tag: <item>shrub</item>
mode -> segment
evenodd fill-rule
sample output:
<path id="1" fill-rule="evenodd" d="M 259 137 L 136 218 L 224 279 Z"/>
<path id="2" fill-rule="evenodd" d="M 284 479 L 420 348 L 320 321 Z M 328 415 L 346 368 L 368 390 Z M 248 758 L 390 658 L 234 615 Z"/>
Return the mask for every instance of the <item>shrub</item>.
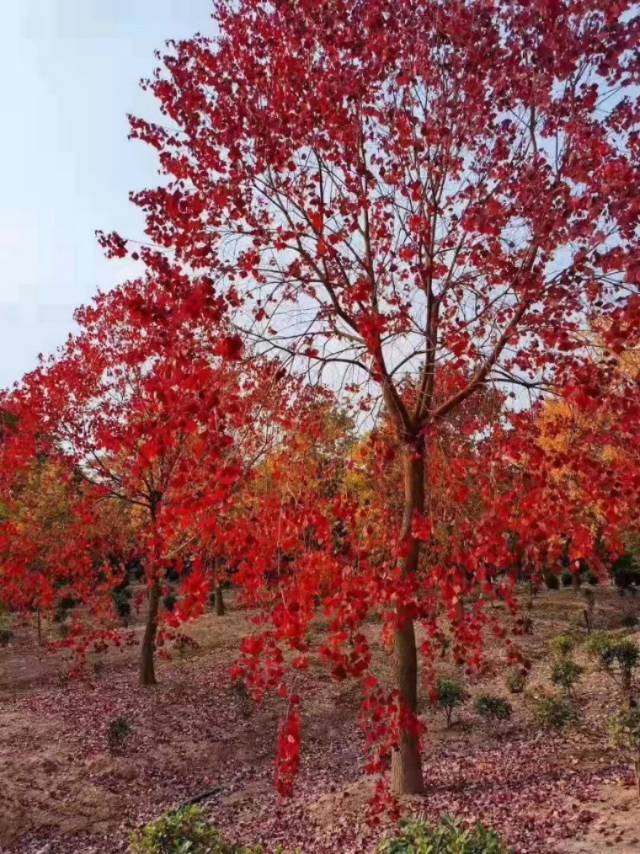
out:
<path id="1" fill-rule="evenodd" d="M 0 647 L 4 647 L 8 645 L 13 639 L 14 635 L 13 631 L 7 628 L 0 628 Z"/>
<path id="2" fill-rule="evenodd" d="M 607 632 L 599 631 L 593 633 L 588 642 L 586 648 L 589 655 L 593 658 L 600 659 L 603 654 L 611 645 L 615 638 Z"/>
<path id="3" fill-rule="evenodd" d="M 513 694 L 519 694 L 523 692 L 526 684 L 527 678 L 526 673 L 519 669 L 513 669 L 507 673 L 505 681 L 508 690 Z"/>
<path id="4" fill-rule="evenodd" d="M 560 731 L 577 722 L 577 713 L 573 705 L 568 698 L 558 695 L 550 694 L 534 698 L 534 705 L 533 709 L 534 717 L 538 725 L 543 729 Z"/>
<path id="5" fill-rule="evenodd" d="M 163 604 L 165 609 L 170 612 L 174 612 L 173 611 L 177 602 L 177 597 L 174 593 L 170 593 L 163 597 Z"/>
<path id="6" fill-rule="evenodd" d="M 599 584 L 599 577 L 590 570 L 587 570 L 585 574 L 585 582 L 590 585 L 595 586 Z"/>
<path id="7" fill-rule="evenodd" d="M 553 684 L 563 689 L 568 695 L 572 695 L 574 687 L 581 677 L 584 670 L 584 668 L 568 657 L 558 658 L 553 664 L 552 669 L 551 680 Z"/>
<path id="8" fill-rule="evenodd" d="M 421 821 L 401 822 L 398 835 L 385 841 L 377 849 L 378 854 L 508 854 L 508 849 L 496 832 L 479 823 L 468 828 L 449 817 L 443 817 L 438 824 Z"/>
<path id="9" fill-rule="evenodd" d="M 246 683 L 242 678 L 234 680 L 231 684 L 231 689 L 239 704 L 241 713 L 243 717 L 248 718 L 253 714 L 254 706 L 252 698 Z"/>
<path id="10" fill-rule="evenodd" d="M 640 649 L 635 641 L 629 638 L 621 638 L 611 634 L 600 632 L 593 635 L 588 646 L 588 651 L 591 656 L 596 658 L 601 668 L 619 682 L 623 697 L 627 701 L 631 700 L 633 689 L 633 674 L 640 661 Z"/>
<path id="11" fill-rule="evenodd" d="M 127 719 L 123 717 L 119 717 L 110 721 L 108 726 L 107 737 L 110 752 L 115 753 L 123 750 L 131 734 L 131 727 Z"/>
<path id="12" fill-rule="evenodd" d="M 547 588 L 551 590 L 555 590 L 559 589 L 560 584 L 558 576 L 554 572 L 549 571 L 544 573 L 544 582 Z"/>
<path id="13" fill-rule="evenodd" d="M 501 697 L 489 694 L 481 694 L 476 697 L 474 705 L 476 712 L 484 718 L 494 722 L 504 721 L 510 719 L 513 710 L 509 701 Z"/>
<path id="14" fill-rule="evenodd" d="M 58 623 L 64 622 L 71 610 L 78 604 L 76 599 L 70 595 L 65 595 L 57 602 L 53 620 Z"/>
<path id="15" fill-rule="evenodd" d="M 574 574 L 568 570 L 564 570 L 561 575 L 561 582 L 563 587 L 570 587 L 574 582 Z"/>
<path id="16" fill-rule="evenodd" d="M 446 724 L 447 728 L 450 728 L 453 710 L 464 703 L 466 694 L 463 686 L 458 680 L 441 678 L 437 680 L 435 695 L 435 703 L 445 712 Z"/>
<path id="17" fill-rule="evenodd" d="M 629 708 L 621 711 L 610 720 L 609 727 L 609 734 L 612 745 L 624 751 L 629 757 L 633 764 L 637 789 L 640 797 L 640 708 Z"/>
<path id="18" fill-rule="evenodd" d="M 555 637 L 548 642 L 548 646 L 553 655 L 559 657 L 565 657 L 571 655 L 575 649 L 575 639 L 569 635 L 563 634 Z"/>
<path id="19" fill-rule="evenodd" d="M 615 584 L 621 592 L 628 590 L 633 591 L 634 587 L 640 585 L 640 569 L 636 557 L 630 553 L 626 553 L 616 560 L 611 567 L 611 572 Z"/>
<path id="20" fill-rule="evenodd" d="M 177 653 L 180 658 L 186 658 L 195 653 L 199 646 L 195 640 L 186 634 L 179 634 L 174 643 L 174 647 Z"/>
<path id="21" fill-rule="evenodd" d="M 196 806 L 187 806 L 173 813 L 168 813 L 149 823 L 143 828 L 132 835 L 130 846 L 133 854 L 260 854 L 260 847 L 253 848 L 237 847 L 226 842 L 220 832 L 204 818 L 202 810 Z"/>
<path id="22" fill-rule="evenodd" d="M 622 627 L 627 628 L 632 628 L 630 629 L 636 628 L 638 622 L 638 618 L 634 615 L 629 614 L 624 616 L 621 623 Z"/>
<path id="23" fill-rule="evenodd" d="M 122 622 L 125 626 L 127 625 L 131 614 L 131 590 L 127 587 L 119 587 L 112 591 L 112 598 L 115 609 Z"/>

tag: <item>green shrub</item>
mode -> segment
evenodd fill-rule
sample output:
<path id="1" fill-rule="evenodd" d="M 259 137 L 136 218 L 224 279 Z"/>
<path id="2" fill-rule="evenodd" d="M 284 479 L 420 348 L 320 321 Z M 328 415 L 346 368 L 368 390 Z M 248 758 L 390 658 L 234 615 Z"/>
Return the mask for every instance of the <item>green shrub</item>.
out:
<path id="1" fill-rule="evenodd" d="M 599 660 L 603 654 L 611 645 L 615 638 L 613 635 L 603 631 L 597 631 L 592 634 L 588 641 L 586 648 L 589 655 L 593 658 Z"/>
<path id="2" fill-rule="evenodd" d="M 633 764 L 637 789 L 640 797 L 640 709 L 636 708 L 623 709 L 609 721 L 609 733 L 611 744 L 625 752 Z"/>
<path id="3" fill-rule="evenodd" d="M 260 854 L 261 847 L 251 848 L 234 846 L 226 842 L 220 832 L 204 819 L 202 810 L 196 806 L 189 806 L 173 813 L 168 813 L 149 823 L 143 828 L 132 835 L 130 846 L 133 854 Z"/>
<path id="4" fill-rule="evenodd" d="M 479 695 L 475 698 L 474 706 L 477 713 L 486 719 L 495 722 L 503 721 L 510 719 L 513 710 L 509 701 L 504 698 L 486 693 Z"/>
<path id="5" fill-rule="evenodd" d="M 109 722 L 107 733 L 108 744 L 110 752 L 115 753 L 123 750 L 131 734 L 131 727 L 127 719 L 123 717 L 118 717 Z"/>
<path id="6" fill-rule="evenodd" d="M 239 705 L 242 716 L 246 718 L 250 717 L 254 711 L 254 704 L 248 687 L 245 681 L 241 678 L 231 681 L 231 690 Z"/>
<path id="7" fill-rule="evenodd" d="M 126 586 L 122 586 L 112 590 L 112 598 L 115 609 L 123 624 L 126 626 L 130 618 L 131 612 L 131 590 Z"/>
<path id="8" fill-rule="evenodd" d="M 457 707 L 463 704 L 466 697 L 466 693 L 461 682 L 454 679 L 449 679 L 441 678 L 437 680 L 435 695 L 435 704 L 443 710 L 445 714 L 447 728 L 450 728 L 453 710 Z"/>
<path id="9" fill-rule="evenodd" d="M 622 592 L 628 590 L 633 591 L 636 586 L 640 586 L 640 567 L 637 557 L 631 553 L 626 553 L 616 560 L 611 567 L 611 572 L 616 586 Z"/>
<path id="10" fill-rule="evenodd" d="M 559 687 L 569 695 L 573 694 L 574 687 L 581 677 L 585 669 L 567 656 L 556 660 L 552 665 L 551 682 L 558 687 Z"/>
<path id="11" fill-rule="evenodd" d="M 640 663 L 640 648 L 635 641 L 629 638 L 619 637 L 615 635 L 602 632 L 598 632 L 593 635 L 587 647 L 589 654 L 597 660 L 602 669 L 618 681 L 624 699 L 630 702 L 633 691 L 633 675 L 636 668 Z"/>
<path id="12" fill-rule="evenodd" d="M 192 655 L 198 650 L 199 646 L 195 640 L 189 636 L 184 634 L 179 634 L 174 643 L 174 647 L 177 653 L 180 658 L 187 658 Z"/>
<path id="13" fill-rule="evenodd" d="M 561 582 L 563 587 L 570 587 L 574 582 L 574 574 L 568 570 L 564 570 L 561 575 Z"/>
<path id="14" fill-rule="evenodd" d="M 53 620 L 58 623 L 64 622 L 69 614 L 69 612 L 75 608 L 78 603 L 74 597 L 70 595 L 65 595 L 57 602 Z"/>
<path id="15" fill-rule="evenodd" d="M 469 828 L 449 817 L 443 817 L 438 824 L 421 821 L 401 822 L 398 835 L 385 841 L 377 848 L 377 854 L 508 854 L 508 849 L 496 832 L 478 823 Z"/>
<path id="16" fill-rule="evenodd" d="M 523 671 L 519 669 L 513 669 L 508 672 L 504 682 L 511 694 L 519 694 L 523 692 L 527 681 L 527 674 Z"/>
<path id="17" fill-rule="evenodd" d="M 571 655 L 574 652 L 576 644 L 574 638 L 569 635 L 563 634 L 551 639 L 548 643 L 548 647 L 552 654 L 558 657 L 563 657 Z"/>
<path id="18" fill-rule="evenodd" d="M 13 631 L 7 628 L 0 628 L 0 647 L 4 647 L 8 645 L 13 639 L 14 635 Z"/>
<path id="19" fill-rule="evenodd" d="M 177 597 L 174 593 L 170 593 L 163 597 L 163 604 L 165 609 L 170 612 L 174 612 L 173 611 L 177 602 Z"/>
<path id="20" fill-rule="evenodd" d="M 543 729 L 560 731 L 576 723 L 578 716 L 574 706 L 568 698 L 557 694 L 547 694 L 534 698 L 533 712 L 536 723 Z"/>

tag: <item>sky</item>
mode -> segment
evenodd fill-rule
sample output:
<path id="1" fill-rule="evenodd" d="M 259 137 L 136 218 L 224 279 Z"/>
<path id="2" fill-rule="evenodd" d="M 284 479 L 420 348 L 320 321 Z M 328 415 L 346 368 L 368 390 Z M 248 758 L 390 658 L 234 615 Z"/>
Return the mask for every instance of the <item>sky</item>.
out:
<path id="1" fill-rule="evenodd" d="M 158 115 L 151 95 L 140 90 L 139 79 L 150 76 L 155 66 L 154 49 L 161 49 L 166 39 L 212 32 L 211 0 L 0 0 L 0 78 L 3 82 L 2 127 L 0 134 L 0 387 L 6 387 L 36 366 L 38 354 L 55 351 L 73 328 L 72 312 L 100 289 L 107 289 L 133 273 L 129 262 L 108 261 L 96 241 L 95 229 L 116 230 L 128 237 L 141 236 L 142 218 L 128 200 L 128 192 L 157 183 L 157 162 L 152 151 L 139 142 L 128 141 L 128 112 L 154 119 Z"/>

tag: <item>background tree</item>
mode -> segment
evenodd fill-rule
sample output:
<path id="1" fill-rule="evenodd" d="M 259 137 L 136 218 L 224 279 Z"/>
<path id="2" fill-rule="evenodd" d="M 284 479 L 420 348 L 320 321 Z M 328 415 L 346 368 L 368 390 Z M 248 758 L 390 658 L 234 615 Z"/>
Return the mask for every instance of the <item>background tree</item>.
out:
<path id="1" fill-rule="evenodd" d="M 180 515 L 193 505 L 194 490 L 206 502 L 213 519 L 238 473 L 225 451 L 233 440 L 226 429 L 235 416 L 245 417 L 239 405 L 238 373 L 219 357 L 229 347 L 217 324 L 219 313 L 215 303 L 197 303 L 188 321 L 183 315 L 172 328 L 167 324 L 161 294 L 150 281 L 130 283 L 98 299 L 93 307 L 77 311 L 80 330 L 57 355 L 25 378 L 10 400 L 26 436 L 30 431 L 37 451 L 62 455 L 75 478 L 87 485 L 87 493 L 95 503 L 126 505 L 136 512 L 136 551 L 147 582 L 147 614 L 141 648 L 140 679 L 144 685 L 155 684 L 154 656 L 164 580 L 167 569 L 183 569 L 185 564 L 174 556 Z M 88 560 L 90 554 L 83 543 L 67 536 L 68 548 L 77 550 L 79 560 Z M 158 326 L 152 310 L 152 293 L 159 297 L 156 307 L 163 324 Z M 189 589 L 204 591 L 206 583 L 192 576 Z M 89 576 L 84 602 L 97 592 Z M 39 518 L 29 509 L 30 524 L 38 525 Z M 116 574 L 118 583 L 126 567 L 121 566 Z M 136 311 L 139 304 L 144 304 L 144 313 Z"/>

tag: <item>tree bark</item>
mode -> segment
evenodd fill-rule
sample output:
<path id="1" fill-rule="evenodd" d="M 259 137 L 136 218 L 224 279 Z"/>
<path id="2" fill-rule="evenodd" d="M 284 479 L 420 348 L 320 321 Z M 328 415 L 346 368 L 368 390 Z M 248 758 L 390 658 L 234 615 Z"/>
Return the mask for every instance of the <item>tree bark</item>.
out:
<path id="1" fill-rule="evenodd" d="M 152 586 L 149 595 L 148 609 L 144 635 L 141 648 L 140 671 L 140 683 L 145 686 L 151 686 L 157 684 L 156 680 L 154 659 L 155 643 L 158 621 L 158 615 L 161 592 L 160 583 L 156 579 Z"/>
<path id="2" fill-rule="evenodd" d="M 623 667 L 621 673 L 622 691 L 624 704 L 630 709 L 633 705 L 633 688 L 632 669 L 628 667 Z"/>
<path id="3" fill-rule="evenodd" d="M 223 594 L 223 589 L 221 584 L 217 582 L 215 589 L 215 607 L 216 615 L 220 616 L 224 616 L 226 611 L 224 599 Z"/>
<path id="4" fill-rule="evenodd" d="M 405 575 L 414 574 L 418 568 L 421 544 L 412 534 L 414 515 L 424 513 L 425 503 L 425 454 L 423 438 L 418 438 L 405 446 L 404 459 L 404 506 L 401 535 L 406 551 L 403 561 L 403 571 Z M 397 615 L 398 622 L 394 640 L 394 669 L 397 689 L 405 708 L 413 715 L 417 715 L 418 681 L 417 651 L 413 616 L 400 605 Z M 391 791 L 398 795 L 422 793 L 424 789 L 421 759 L 417 735 L 403 728 L 400 733 L 399 748 L 392 754 L 391 777 Z"/>

